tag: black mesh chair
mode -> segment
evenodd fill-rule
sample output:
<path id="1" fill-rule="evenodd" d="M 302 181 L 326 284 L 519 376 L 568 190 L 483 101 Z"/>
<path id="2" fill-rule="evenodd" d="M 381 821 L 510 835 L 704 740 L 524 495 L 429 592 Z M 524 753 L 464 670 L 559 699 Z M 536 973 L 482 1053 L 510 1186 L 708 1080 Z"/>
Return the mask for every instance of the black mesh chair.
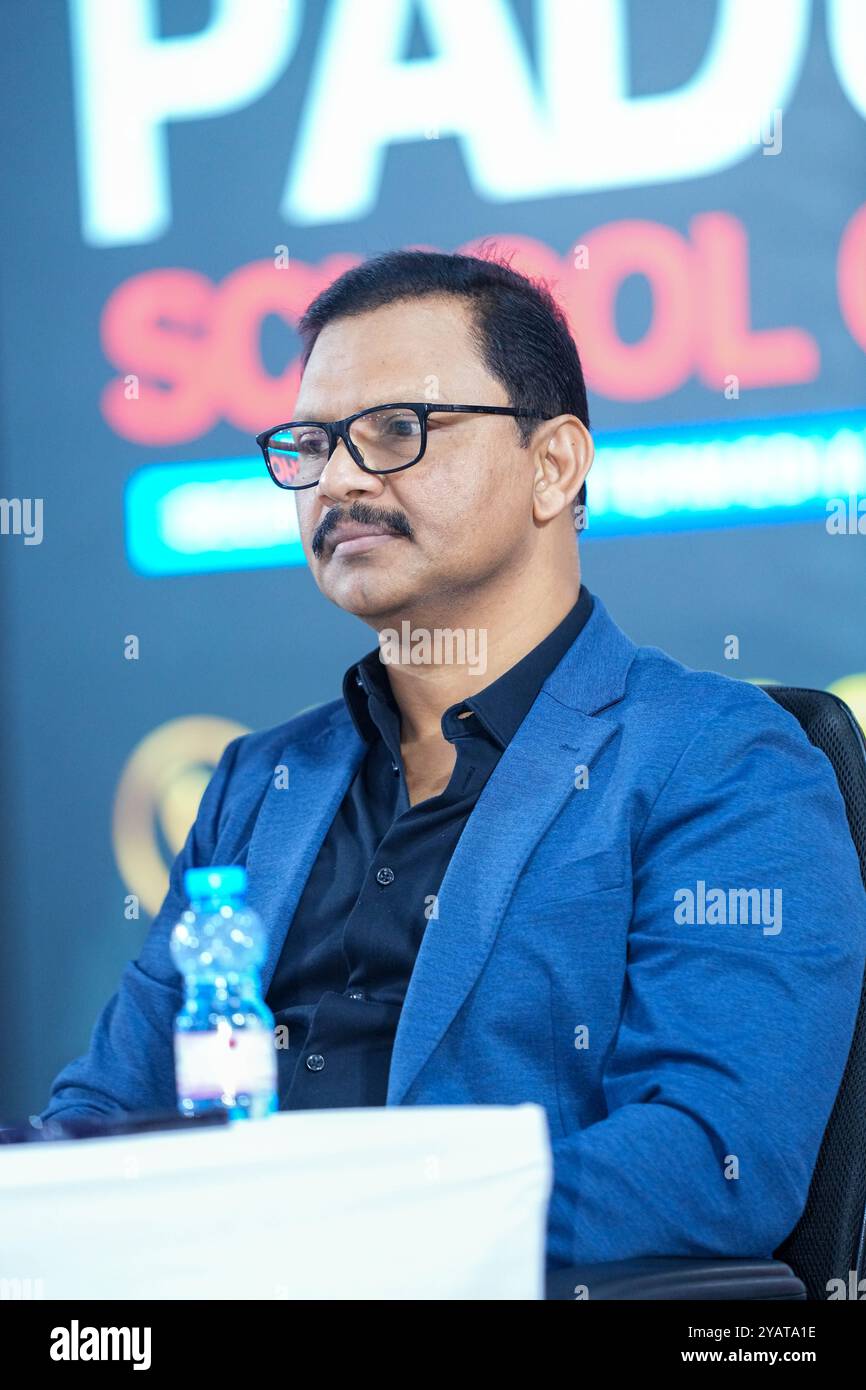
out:
<path id="1" fill-rule="evenodd" d="M 842 1280 L 849 1298 L 852 1271 L 857 1285 L 866 1275 L 866 984 L 864 980 L 851 1048 L 837 1098 L 823 1137 L 805 1206 L 798 1223 L 771 1259 L 660 1257 L 581 1265 L 548 1273 L 546 1298 L 574 1300 L 578 1287 L 585 1287 L 591 1300 L 826 1300 L 830 1280 Z M 866 888 L 866 746 L 861 729 L 848 706 L 836 696 L 819 690 L 767 685 L 761 688 L 796 718 L 813 744 L 826 754 L 836 773 Z"/>

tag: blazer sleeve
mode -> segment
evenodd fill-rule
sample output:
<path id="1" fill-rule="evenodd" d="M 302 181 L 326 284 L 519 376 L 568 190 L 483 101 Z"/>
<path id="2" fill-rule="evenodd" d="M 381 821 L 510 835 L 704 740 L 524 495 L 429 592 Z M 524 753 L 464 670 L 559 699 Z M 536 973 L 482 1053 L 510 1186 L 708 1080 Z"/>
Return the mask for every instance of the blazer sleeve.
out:
<path id="1" fill-rule="evenodd" d="M 835 774 L 825 754 L 813 748 L 795 720 L 756 688 L 747 687 L 691 739 L 655 799 L 633 850 L 634 895 L 621 1023 L 603 1073 L 608 1112 L 604 1120 L 553 1142 L 554 1186 L 549 1214 L 548 1251 L 553 1265 L 657 1255 L 770 1257 L 795 1226 L 804 1208 L 814 1167 L 851 1046 L 866 960 L 866 895 Z M 762 924 L 682 923 L 674 917 L 684 889 L 699 894 L 699 880 L 709 889 L 770 889 Z M 779 922 L 770 922 L 775 901 Z"/>
<path id="2" fill-rule="evenodd" d="M 176 1103 L 173 1050 L 173 1022 L 182 1002 L 181 982 L 170 955 L 169 944 L 172 927 L 187 903 L 182 881 L 185 869 L 213 864 L 221 808 L 242 735 L 228 744 L 204 792 L 194 823 L 170 870 L 169 889 L 138 956 L 125 967 L 117 990 L 96 1019 L 87 1052 L 65 1066 L 52 1083 L 49 1102 L 39 1118 L 63 1120 L 73 1115 L 94 1115 L 175 1108 Z"/>

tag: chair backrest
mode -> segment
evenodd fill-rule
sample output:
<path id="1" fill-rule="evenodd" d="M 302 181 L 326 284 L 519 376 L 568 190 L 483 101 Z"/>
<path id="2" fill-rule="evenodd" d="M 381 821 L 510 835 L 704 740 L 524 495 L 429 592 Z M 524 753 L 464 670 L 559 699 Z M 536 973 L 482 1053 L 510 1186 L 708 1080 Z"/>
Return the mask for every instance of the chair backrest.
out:
<path id="1" fill-rule="evenodd" d="M 827 1300 L 830 1280 L 845 1280 L 847 1298 L 853 1295 L 848 1283 L 854 1270 L 854 1291 L 866 1274 L 866 978 L 864 982 L 851 1047 L 837 1098 L 824 1135 L 804 1210 L 795 1228 L 774 1256 L 788 1264 L 805 1285 L 809 1299 Z M 839 697 L 824 691 L 764 684 L 761 688 L 797 719 L 812 744 L 824 752 L 834 769 L 845 804 L 849 827 L 859 857 L 861 874 L 866 888 L 866 742 L 852 711 Z M 796 1105 L 796 1097 L 784 1098 Z"/>

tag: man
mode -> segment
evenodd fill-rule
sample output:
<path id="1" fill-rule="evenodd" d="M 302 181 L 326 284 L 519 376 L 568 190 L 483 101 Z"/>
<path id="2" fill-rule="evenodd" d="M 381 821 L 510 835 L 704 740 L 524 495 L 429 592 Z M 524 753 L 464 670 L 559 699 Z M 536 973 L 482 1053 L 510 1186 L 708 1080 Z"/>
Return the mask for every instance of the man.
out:
<path id="1" fill-rule="evenodd" d="M 685 667 L 656 648 L 635 646 L 582 584 L 575 524 L 593 454 L 581 366 L 564 318 L 546 291 L 496 261 L 404 250 L 348 271 L 312 303 L 301 325 L 304 373 L 292 417 L 259 436 L 272 478 L 294 494 L 305 553 L 323 595 L 378 631 L 379 645 L 346 672 L 342 697 L 229 744 L 206 791 L 157 920 L 96 1025 L 89 1052 L 58 1075 L 44 1117 L 173 1106 L 172 1025 L 181 997 L 167 942 L 183 903 L 182 872 L 193 865 L 245 863 L 270 943 L 262 978 L 268 1002 L 291 1038 L 280 1058 L 280 1108 L 539 1102 L 547 1110 L 555 1163 L 547 1253 L 551 1265 L 648 1255 L 770 1256 L 797 1223 L 849 1050 L 866 956 L 866 899 L 833 770 L 789 716 L 756 687 Z"/>

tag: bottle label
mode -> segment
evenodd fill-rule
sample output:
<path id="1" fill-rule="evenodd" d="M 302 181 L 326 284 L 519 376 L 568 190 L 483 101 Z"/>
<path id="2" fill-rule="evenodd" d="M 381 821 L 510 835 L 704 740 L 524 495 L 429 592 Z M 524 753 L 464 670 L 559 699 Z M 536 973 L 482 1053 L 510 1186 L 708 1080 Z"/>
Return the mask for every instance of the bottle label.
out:
<path id="1" fill-rule="evenodd" d="M 224 1096 L 232 1097 L 242 1094 L 255 1094 L 276 1089 L 277 1077 L 275 1042 L 271 1031 L 259 1029 L 175 1031 L 174 1049 L 177 1092 L 180 1099 L 218 1099 Z"/>

